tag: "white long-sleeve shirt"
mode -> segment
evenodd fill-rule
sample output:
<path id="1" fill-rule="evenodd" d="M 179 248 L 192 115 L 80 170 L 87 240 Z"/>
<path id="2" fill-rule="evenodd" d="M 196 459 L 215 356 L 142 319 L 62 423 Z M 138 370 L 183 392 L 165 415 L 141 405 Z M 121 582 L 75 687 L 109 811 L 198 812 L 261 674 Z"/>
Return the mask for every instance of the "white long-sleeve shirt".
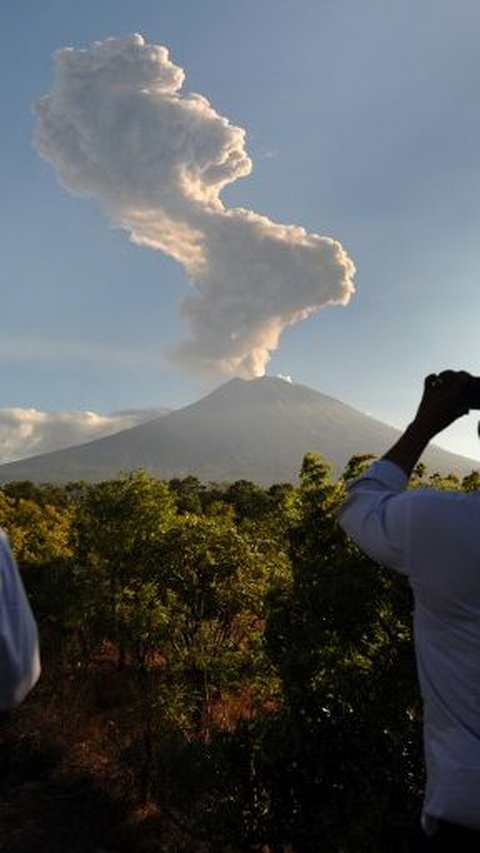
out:
<path id="1" fill-rule="evenodd" d="M 37 628 L 18 569 L 10 549 L 6 535 L 0 530 L 0 711 L 10 710 L 21 702 L 39 678 L 40 671 L 39 642 Z"/>
<path id="2" fill-rule="evenodd" d="M 350 487 L 348 498 L 340 514 L 341 526 L 370 557 L 407 575 L 414 594 L 414 634 L 418 674 L 424 705 L 424 740 L 427 780 L 424 803 L 423 820 L 427 832 L 434 829 L 437 818 L 480 830 L 480 493 L 447 492 L 429 488 L 406 491 L 407 475 L 391 461 L 378 461 Z"/>

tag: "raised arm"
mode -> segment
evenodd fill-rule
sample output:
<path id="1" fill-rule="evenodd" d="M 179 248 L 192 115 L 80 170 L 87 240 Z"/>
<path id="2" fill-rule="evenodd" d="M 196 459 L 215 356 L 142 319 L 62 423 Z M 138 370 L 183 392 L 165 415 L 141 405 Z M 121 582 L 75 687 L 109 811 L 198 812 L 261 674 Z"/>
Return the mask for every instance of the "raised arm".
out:
<path id="1" fill-rule="evenodd" d="M 350 486 L 348 497 L 339 515 L 340 524 L 356 543 L 372 558 L 405 573 L 409 573 L 407 552 L 415 515 L 422 504 L 432 499 L 434 491 L 410 492 L 405 491 L 409 476 L 431 438 L 459 417 L 467 413 L 467 386 L 471 379 L 468 373 L 448 371 L 427 377 L 422 398 L 415 418 L 392 448 L 363 475 Z"/>
<path id="2" fill-rule="evenodd" d="M 460 417 L 468 413 L 467 389 L 472 377 L 466 372 L 444 371 L 438 375 L 432 374 L 425 379 L 423 396 L 414 419 L 394 446 L 384 455 L 383 459 L 388 460 L 399 466 L 409 478 L 418 460 L 428 444 L 433 437 Z"/>

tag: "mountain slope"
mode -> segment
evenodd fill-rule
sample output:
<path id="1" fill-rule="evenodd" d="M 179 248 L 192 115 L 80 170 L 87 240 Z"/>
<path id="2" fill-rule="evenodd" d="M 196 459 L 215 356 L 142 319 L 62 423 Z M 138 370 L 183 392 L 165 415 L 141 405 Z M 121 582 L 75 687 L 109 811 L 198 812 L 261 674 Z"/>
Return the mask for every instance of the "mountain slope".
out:
<path id="1" fill-rule="evenodd" d="M 229 481 L 247 479 L 262 484 L 285 481 L 296 481 L 304 454 L 309 451 L 320 452 L 333 466 L 336 473 L 340 472 L 352 455 L 359 453 L 381 454 L 399 437 L 399 431 L 372 418 L 335 399 L 301 385 L 291 384 L 275 377 L 247 381 L 235 378 L 192 405 L 122 432 L 75 447 L 0 466 L 0 482 L 16 479 L 63 482 L 80 479 L 95 481 L 114 477 L 120 472 L 142 467 L 165 479 L 193 474 L 205 481 Z M 424 455 L 423 460 L 432 471 L 453 472 L 463 475 L 480 466 L 479 462 L 432 447 Z"/>

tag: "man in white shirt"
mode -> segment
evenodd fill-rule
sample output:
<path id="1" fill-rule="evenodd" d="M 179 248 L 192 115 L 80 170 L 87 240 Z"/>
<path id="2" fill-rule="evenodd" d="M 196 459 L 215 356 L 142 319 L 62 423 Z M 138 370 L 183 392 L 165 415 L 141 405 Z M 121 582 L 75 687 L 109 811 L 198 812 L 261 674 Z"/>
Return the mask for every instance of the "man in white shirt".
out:
<path id="1" fill-rule="evenodd" d="M 415 418 L 395 445 L 350 487 L 348 498 L 340 513 L 340 525 L 369 556 L 407 576 L 414 595 L 414 633 L 418 675 L 424 706 L 424 744 L 427 779 L 422 818 L 423 837 L 417 850 L 439 850 L 480 851 L 480 493 L 447 492 L 429 488 L 406 491 L 409 476 L 429 441 L 439 432 L 468 411 L 472 377 L 464 372 L 447 371 L 426 378 L 423 396 Z"/>
<path id="2" fill-rule="evenodd" d="M 0 530 L 0 711 L 10 710 L 20 703 L 38 680 L 40 673 L 39 645 L 37 628 L 16 563 L 13 556 L 5 533 Z"/>

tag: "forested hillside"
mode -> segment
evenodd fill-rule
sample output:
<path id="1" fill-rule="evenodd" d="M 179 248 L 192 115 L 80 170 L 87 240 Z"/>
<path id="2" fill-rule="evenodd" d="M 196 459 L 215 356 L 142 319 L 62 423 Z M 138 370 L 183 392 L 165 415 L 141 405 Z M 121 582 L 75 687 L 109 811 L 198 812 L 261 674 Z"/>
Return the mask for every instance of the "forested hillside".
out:
<path id="1" fill-rule="evenodd" d="M 54 853 L 216 851 L 282 851 L 291 853 L 401 851 L 418 818 L 422 793 L 421 712 L 416 686 L 411 631 L 411 597 L 407 582 L 363 556 L 337 525 L 336 516 L 348 482 L 368 461 L 360 456 L 351 460 L 342 478 L 335 482 L 320 456 L 306 455 L 299 487 L 281 483 L 265 489 L 242 480 L 229 485 L 204 485 L 192 477 L 163 483 L 142 471 L 105 483 L 34 486 L 26 481 L 5 485 L 0 493 L 0 523 L 9 533 L 41 630 L 43 677 L 24 705 L 1 720 L 1 847 L 11 853 Z M 438 488 L 478 489 L 478 474 L 463 479 L 430 477 L 419 466 L 412 487 L 431 482 Z"/>

